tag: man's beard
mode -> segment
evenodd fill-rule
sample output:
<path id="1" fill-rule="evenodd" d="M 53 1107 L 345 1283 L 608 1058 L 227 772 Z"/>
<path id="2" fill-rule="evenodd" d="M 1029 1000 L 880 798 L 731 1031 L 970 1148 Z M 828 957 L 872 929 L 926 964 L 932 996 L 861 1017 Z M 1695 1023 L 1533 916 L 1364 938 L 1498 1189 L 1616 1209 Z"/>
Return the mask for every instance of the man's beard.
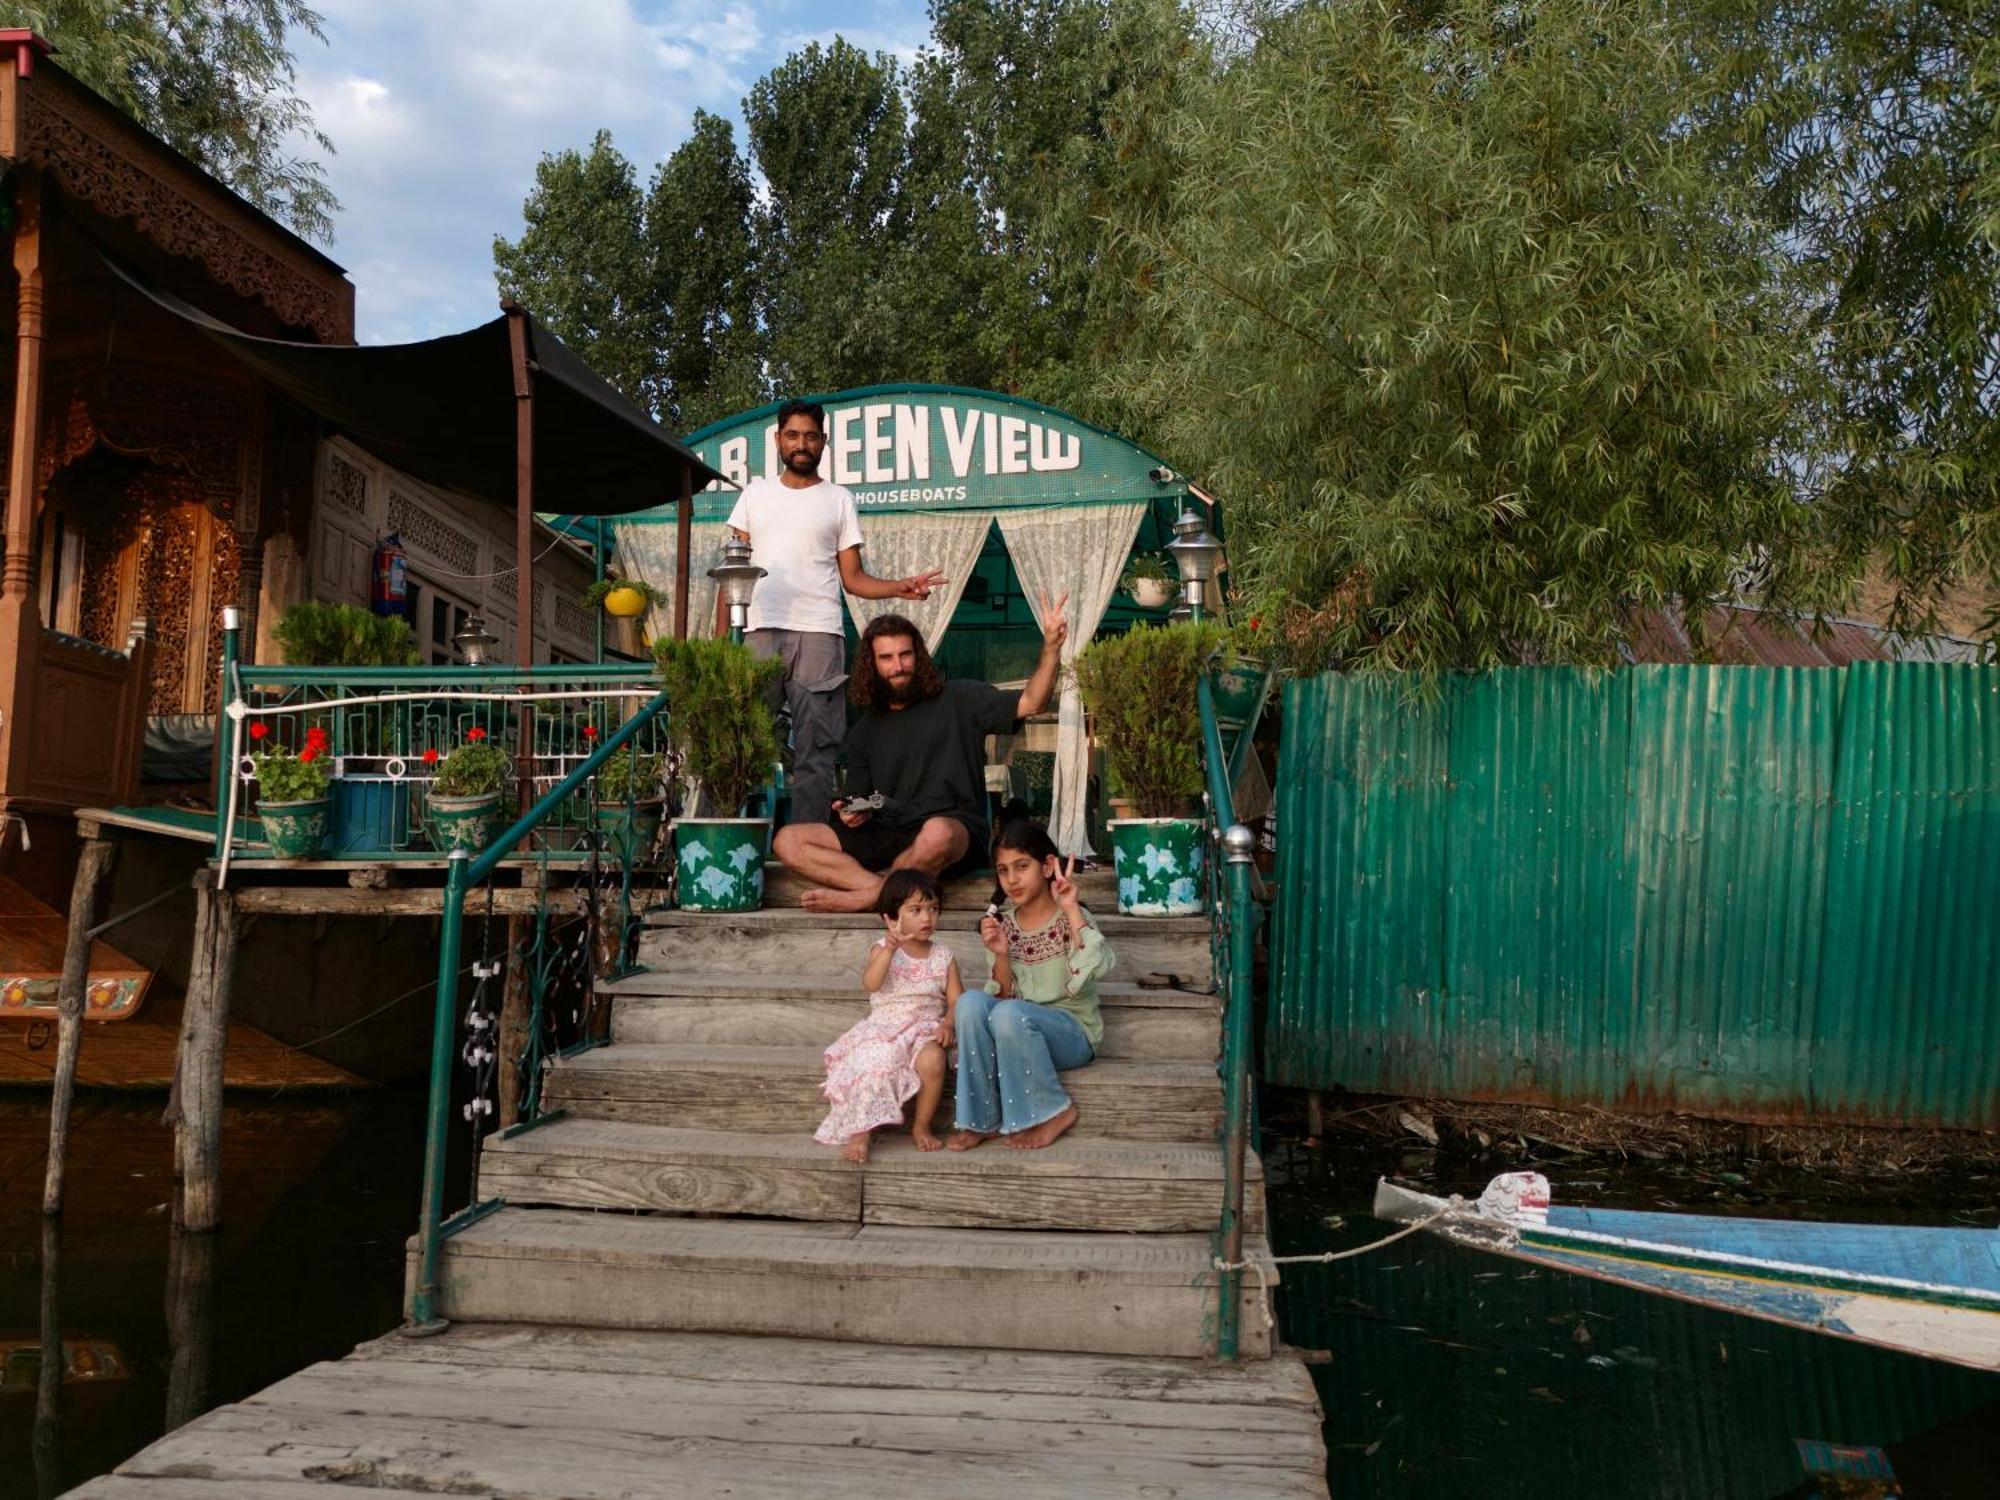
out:
<path id="1" fill-rule="evenodd" d="M 899 680 L 882 679 L 885 700 L 893 704 L 906 705 L 914 700 L 916 685 L 915 674 Z"/>
<path id="2" fill-rule="evenodd" d="M 786 461 L 786 467 L 793 472 L 802 476 L 811 475 L 817 472 L 818 462 L 814 457 L 804 450 L 800 450 L 791 455 Z"/>

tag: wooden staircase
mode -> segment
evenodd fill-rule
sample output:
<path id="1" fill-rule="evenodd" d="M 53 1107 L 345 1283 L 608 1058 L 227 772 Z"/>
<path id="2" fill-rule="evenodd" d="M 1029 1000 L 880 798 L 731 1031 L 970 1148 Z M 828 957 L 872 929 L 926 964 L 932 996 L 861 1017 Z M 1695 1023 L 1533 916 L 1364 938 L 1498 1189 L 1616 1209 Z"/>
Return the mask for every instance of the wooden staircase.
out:
<path id="1" fill-rule="evenodd" d="M 566 1116 L 485 1147 L 478 1195 L 505 1205 L 444 1241 L 440 1275 L 441 1314 L 451 1320 L 791 1336 L 940 1347 L 1198 1358 L 1212 1353 L 1217 1296 L 1211 1237 L 1223 1197 L 1218 1003 L 1211 993 L 1207 921 L 1098 917 L 1120 961 L 1105 995 L 1106 1039 L 1098 1061 L 1067 1076 L 1081 1122 L 1051 1149 L 1022 1153 L 994 1141 L 972 1152 L 918 1154 L 903 1133 L 880 1134 L 869 1163 L 854 1166 L 810 1138 L 822 1114 L 820 1051 L 866 1010 L 857 975 L 875 920 L 772 907 L 740 916 L 653 914 L 639 948 L 645 971 L 612 985 L 611 1044 L 563 1059 L 545 1079 L 545 1106 Z M 989 888 L 968 880 L 950 891 L 939 935 L 974 973 L 983 969 L 975 931 Z M 1244 1356 L 1267 1359 L 1273 1348 L 1259 1278 L 1245 1276 L 1241 1322 Z M 1246 1255 L 1264 1262 L 1262 1172 L 1251 1159 Z M 1099 913 L 1114 907 L 1106 876 L 1085 896 Z M 1143 988 L 1135 978 L 1173 974 L 1186 988 Z"/>

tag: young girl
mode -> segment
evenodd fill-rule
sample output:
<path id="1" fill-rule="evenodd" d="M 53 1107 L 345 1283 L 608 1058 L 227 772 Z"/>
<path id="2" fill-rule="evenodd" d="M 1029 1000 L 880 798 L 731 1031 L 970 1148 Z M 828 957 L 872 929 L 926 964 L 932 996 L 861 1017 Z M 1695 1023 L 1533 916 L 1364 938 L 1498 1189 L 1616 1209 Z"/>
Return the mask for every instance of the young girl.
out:
<path id="1" fill-rule="evenodd" d="M 841 1145 L 844 1160 L 866 1162 L 873 1129 L 902 1122 L 904 1102 L 916 1095 L 912 1134 L 919 1151 L 936 1151 L 942 1143 L 930 1128 L 942 1093 L 946 1052 L 954 1043 L 951 1009 L 963 990 L 952 951 L 932 939 L 942 902 L 938 880 L 920 870 L 898 869 L 885 880 L 876 907 L 886 930 L 870 950 L 861 981 L 870 992 L 870 1013 L 824 1051 L 827 1076 L 822 1090 L 833 1106 L 814 1135 L 821 1144 Z"/>
<path id="2" fill-rule="evenodd" d="M 1006 1136 L 1009 1147 L 1036 1149 L 1049 1145 L 1075 1124 L 1079 1113 L 1058 1079 L 1058 1071 L 1082 1067 L 1092 1060 L 1103 1035 L 1097 985 L 1113 966 L 1113 954 L 1077 895 L 1073 859 L 1065 865 L 1044 828 L 1025 818 L 1007 823 L 994 842 L 994 865 L 1005 907 L 982 921 L 981 938 L 993 959 L 989 988 L 964 992 L 956 1005 L 958 1039 L 957 1128 L 946 1144 L 953 1150 L 971 1149 L 997 1133 Z"/>

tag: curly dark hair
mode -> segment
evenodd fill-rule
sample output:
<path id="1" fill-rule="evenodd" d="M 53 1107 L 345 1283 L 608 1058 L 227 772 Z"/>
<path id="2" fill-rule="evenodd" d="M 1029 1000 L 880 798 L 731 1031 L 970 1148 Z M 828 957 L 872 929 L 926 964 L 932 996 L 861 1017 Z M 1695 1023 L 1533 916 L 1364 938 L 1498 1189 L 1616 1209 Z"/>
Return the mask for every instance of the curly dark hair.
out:
<path id="1" fill-rule="evenodd" d="M 889 688 L 876 672 L 873 651 L 875 641 L 887 637 L 907 637 L 912 641 L 915 651 L 915 675 L 909 702 L 921 702 L 938 696 L 944 691 L 944 681 L 931 656 L 920 629 L 907 618 L 894 614 L 884 614 L 871 621 L 861 636 L 849 682 L 851 701 L 869 712 L 886 709 L 891 701 Z"/>
<path id="2" fill-rule="evenodd" d="M 776 425 L 781 428 L 793 416 L 803 416 L 812 421 L 823 434 L 826 428 L 824 404 L 804 399 L 792 399 L 781 403 L 776 414 Z"/>
<path id="3" fill-rule="evenodd" d="M 874 909 L 877 913 L 893 917 L 899 913 L 902 906 L 915 895 L 924 895 L 942 909 L 943 891 L 941 883 L 933 876 L 922 870 L 906 867 L 892 870 L 883 882 Z"/>

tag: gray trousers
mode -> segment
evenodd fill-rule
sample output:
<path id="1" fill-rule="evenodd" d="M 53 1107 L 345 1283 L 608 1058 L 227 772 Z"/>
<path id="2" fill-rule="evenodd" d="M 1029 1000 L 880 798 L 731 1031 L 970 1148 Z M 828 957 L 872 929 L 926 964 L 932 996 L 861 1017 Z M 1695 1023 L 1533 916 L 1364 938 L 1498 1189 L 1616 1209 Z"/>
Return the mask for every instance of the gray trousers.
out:
<path id="1" fill-rule="evenodd" d="M 826 822 L 835 790 L 835 759 L 846 730 L 844 641 L 841 635 L 773 629 L 750 631 L 744 639 L 755 657 L 780 659 L 784 666 L 779 699 L 791 715 L 791 822 L 804 823 Z"/>

